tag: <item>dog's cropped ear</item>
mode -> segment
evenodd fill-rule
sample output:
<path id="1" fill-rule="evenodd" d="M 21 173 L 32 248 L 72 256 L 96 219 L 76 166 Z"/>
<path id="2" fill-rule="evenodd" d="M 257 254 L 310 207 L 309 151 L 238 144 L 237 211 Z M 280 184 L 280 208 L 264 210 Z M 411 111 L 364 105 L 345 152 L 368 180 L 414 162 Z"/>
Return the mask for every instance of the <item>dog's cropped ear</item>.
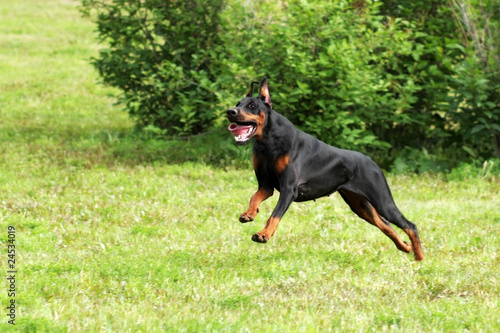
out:
<path id="1" fill-rule="evenodd" d="M 261 83 L 259 95 L 263 100 L 266 103 L 272 108 L 272 104 L 271 100 L 268 86 L 267 79 L 268 78 L 264 77 Z"/>
<path id="2" fill-rule="evenodd" d="M 253 82 L 252 81 L 248 92 L 246 96 L 247 97 L 252 97 L 253 92 L 254 88 L 253 89 L 254 84 L 260 84 L 258 83 L 260 82 L 254 81 Z"/>

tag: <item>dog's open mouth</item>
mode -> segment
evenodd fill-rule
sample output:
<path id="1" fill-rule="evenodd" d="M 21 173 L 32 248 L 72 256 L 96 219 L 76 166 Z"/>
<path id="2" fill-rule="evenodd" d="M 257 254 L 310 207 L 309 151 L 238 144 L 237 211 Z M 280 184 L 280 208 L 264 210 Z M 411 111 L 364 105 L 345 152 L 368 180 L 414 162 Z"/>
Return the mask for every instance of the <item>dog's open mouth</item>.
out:
<path id="1" fill-rule="evenodd" d="M 243 144 L 250 140 L 255 133 L 257 126 L 255 123 L 231 123 L 228 128 L 228 129 L 235 137 L 237 144 Z"/>

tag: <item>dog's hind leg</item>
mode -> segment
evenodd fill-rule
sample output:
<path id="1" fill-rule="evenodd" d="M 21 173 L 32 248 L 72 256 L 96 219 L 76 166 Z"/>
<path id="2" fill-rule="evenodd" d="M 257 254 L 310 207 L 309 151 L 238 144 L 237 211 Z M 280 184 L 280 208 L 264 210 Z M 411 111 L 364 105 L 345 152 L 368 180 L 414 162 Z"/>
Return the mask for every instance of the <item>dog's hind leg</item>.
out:
<path id="1" fill-rule="evenodd" d="M 357 215 L 371 224 L 377 227 L 392 240 L 398 249 L 404 252 L 409 253 L 412 249 L 412 247 L 402 240 L 390 225 L 390 222 L 380 215 L 370 202 L 362 196 L 350 191 L 342 190 L 338 192 L 350 207 L 352 211 L 356 213 Z M 409 236 L 412 242 L 415 258 L 418 262 L 424 258 L 420 247 L 420 242 L 418 239 L 418 233 L 408 228 L 402 228 Z"/>
<path id="2" fill-rule="evenodd" d="M 412 243 L 413 253 L 414 251 L 415 260 L 420 261 L 424 259 L 424 256 L 422 251 L 419 237 L 416 225 L 408 221 L 406 221 L 409 226 L 409 227 L 403 229 L 405 232 L 409 237 Z"/>
<path id="3" fill-rule="evenodd" d="M 390 190 L 386 189 L 389 195 L 387 195 L 384 201 L 378 201 L 376 206 L 374 201 L 372 205 L 377 207 L 374 209 L 383 221 L 387 224 L 391 223 L 395 225 L 401 229 L 407 234 L 411 241 L 412 248 L 415 258 L 415 260 L 420 261 L 424 259 L 418 232 L 416 225 L 405 218 L 403 214 L 399 210 L 393 200 L 392 195 L 390 195 Z"/>

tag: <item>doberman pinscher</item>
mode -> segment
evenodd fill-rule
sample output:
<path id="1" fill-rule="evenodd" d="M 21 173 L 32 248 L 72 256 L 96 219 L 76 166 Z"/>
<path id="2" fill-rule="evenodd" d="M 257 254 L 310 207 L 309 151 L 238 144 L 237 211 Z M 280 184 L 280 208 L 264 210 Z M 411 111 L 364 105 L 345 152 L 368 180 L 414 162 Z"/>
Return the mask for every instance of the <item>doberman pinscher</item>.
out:
<path id="1" fill-rule="evenodd" d="M 327 196 L 338 191 L 343 199 L 358 216 L 377 227 L 393 241 L 398 249 L 407 253 L 413 250 L 416 261 L 424 260 L 416 225 L 406 219 L 397 207 L 382 171 L 370 158 L 358 152 L 333 147 L 295 128 L 292 123 L 283 116 L 273 110 L 267 80 L 265 76 L 261 83 L 258 97 L 252 97 L 253 85 L 259 82 L 252 82 L 246 97 L 235 106 L 227 111 L 227 118 L 231 123 L 228 128 L 234 136 L 238 145 L 245 145 L 251 138 L 255 138 L 253 150 L 253 163 L 258 183 L 258 191 L 251 197 L 249 207 L 238 219 L 243 223 L 253 221 L 262 202 L 273 195 L 275 188 L 281 193 L 277 205 L 263 230 L 253 235 L 251 240 L 265 244 L 273 235 L 281 219 L 293 201 L 300 202 Z M 392 228 L 391 223 L 404 230 L 411 240 L 411 246 L 402 240 Z"/>

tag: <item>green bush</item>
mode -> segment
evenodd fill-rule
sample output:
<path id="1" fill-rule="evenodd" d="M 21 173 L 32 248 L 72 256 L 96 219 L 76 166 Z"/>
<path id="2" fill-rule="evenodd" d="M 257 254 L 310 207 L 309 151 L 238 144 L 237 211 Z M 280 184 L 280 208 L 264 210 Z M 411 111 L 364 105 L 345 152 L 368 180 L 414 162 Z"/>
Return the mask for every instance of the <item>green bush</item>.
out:
<path id="1" fill-rule="evenodd" d="M 500 2 L 492 0 L 451 0 L 451 6 L 462 33 L 460 49 L 463 53 L 463 59 L 456 67 L 456 74 L 450 82 L 454 92 L 450 97 L 450 109 L 448 115 L 450 119 L 455 125 L 461 148 L 474 158 L 489 158 L 493 155 L 500 157 L 500 21 Z"/>
<path id="2" fill-rule="evenodd" d="M 222 7 L 222 0 L 174 0 L 170 1 L 156 0 L 137 1 L 113 0 L 82 0 L 83 12 L 96 22 L 99 38 L 108 45 L 93 62 L 105 83 L 119 88 L 121 92 L 119 99 L 140 127 L 148 125 L 161 129 L 168 135 L 182 135 L 198 133 L 211 127 L 216 116 L 214 109 L 217 100 L 213 83 L 215 70 L 212 66 L 212 52 L 221 43 L 218 35 L 219 23 L 219 14 Z"/>

